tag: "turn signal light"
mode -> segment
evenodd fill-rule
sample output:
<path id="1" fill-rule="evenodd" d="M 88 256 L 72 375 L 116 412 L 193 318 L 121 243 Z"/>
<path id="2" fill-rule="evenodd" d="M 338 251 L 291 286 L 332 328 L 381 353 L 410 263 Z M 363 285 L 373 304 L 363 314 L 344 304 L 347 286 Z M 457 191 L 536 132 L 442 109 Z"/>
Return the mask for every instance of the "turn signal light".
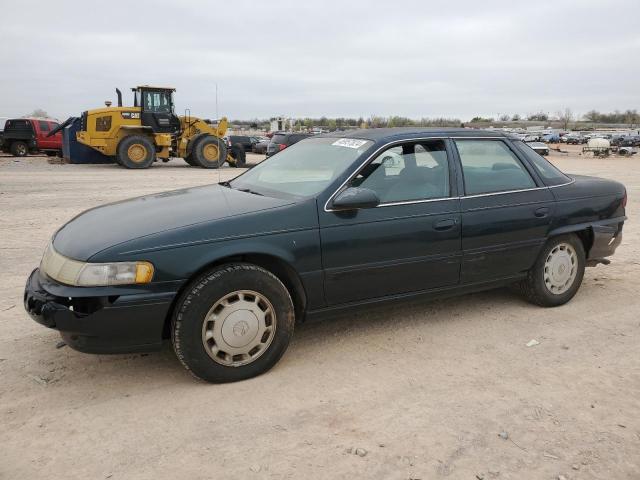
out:
<path id="1" fill-rule="evenodd" d="M 138 284 L 143 284 L 150 283 L 154 273 L 154 269 L 152 264 L 148 262 L 138 262 L 136 265 L 136 273 L 135 282 Z"/>

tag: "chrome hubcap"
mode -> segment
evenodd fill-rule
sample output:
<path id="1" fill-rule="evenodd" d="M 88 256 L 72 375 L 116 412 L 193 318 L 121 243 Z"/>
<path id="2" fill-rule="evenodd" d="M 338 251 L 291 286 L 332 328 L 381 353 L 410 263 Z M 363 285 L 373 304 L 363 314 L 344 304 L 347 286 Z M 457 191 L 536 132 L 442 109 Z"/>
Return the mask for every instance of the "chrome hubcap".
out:
<path id="1" fill-rule="evenodd" d="M 545 262 L 544 273 L 544 281 L 547 288 L 552 294 L 563 294 L 572 286 L 576 277 L 578 264 L 576 252 L 570 244 L 562 243 L 555 246 L 549 253 Z"/>
<path id="2" fill-rule="evenodd" d="M 254 291 L 242 290 L 229 293 L 215 303 L 205 317 L 202 330 L 202 339 L 205 349 L 210 357 L 219 364 L 236 367 L 251 363 L 261 356 L 268 348 L 274 337 L 276 328 L 276 321 L 275 310 L 266 297 Z"/>

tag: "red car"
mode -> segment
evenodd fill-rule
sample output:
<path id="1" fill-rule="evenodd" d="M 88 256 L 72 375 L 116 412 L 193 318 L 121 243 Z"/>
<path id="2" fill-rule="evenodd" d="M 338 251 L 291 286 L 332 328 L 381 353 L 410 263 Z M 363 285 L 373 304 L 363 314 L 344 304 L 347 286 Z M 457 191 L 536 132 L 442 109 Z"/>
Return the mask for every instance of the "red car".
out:
<path id="1" fill-rule="evenodd" d="M 58 155 L 62 157 L 62 133 L 58 132 L 49 137 L 48 134 L 53 130 L 59 126 L 58 122 L 50 119 L 30 118 L 20 118 L 16 119 L 10 119 L 6 121 L 1 143 L 1 148 L 3 152 L 12 154 L 15 156 L 25 156 L 30 153 L 34 153 L 43 152 L 50 156 Z"/>

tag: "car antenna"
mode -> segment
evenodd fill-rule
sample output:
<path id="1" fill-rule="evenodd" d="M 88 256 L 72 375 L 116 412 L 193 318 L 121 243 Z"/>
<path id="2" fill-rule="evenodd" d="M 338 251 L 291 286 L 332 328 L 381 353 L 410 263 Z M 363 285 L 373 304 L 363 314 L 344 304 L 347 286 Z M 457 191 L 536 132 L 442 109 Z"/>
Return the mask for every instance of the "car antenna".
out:
<path id="1" fill-rule="evenodd" d="M 219 126 L 220 118 L 218 112 L 218 85 L 216 81 L 215 84 L 215 108 L 216 120 Z M 221 175 L 220 171 L 224 163 L 223 161 L 221 165 L 219 162 L 218 173 L 218 182 L 216 183 L 220 184 L 221 180 Z M 226 157 L 225 160 L 226 162 Z"/>

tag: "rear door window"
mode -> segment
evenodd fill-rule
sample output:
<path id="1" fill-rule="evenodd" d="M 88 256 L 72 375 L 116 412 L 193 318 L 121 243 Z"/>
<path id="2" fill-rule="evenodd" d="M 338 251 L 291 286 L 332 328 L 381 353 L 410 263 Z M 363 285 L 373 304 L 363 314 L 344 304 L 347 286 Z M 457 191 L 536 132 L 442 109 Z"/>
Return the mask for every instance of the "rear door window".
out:
<path id="1" fill-rule="evenodd" d="M 455 141 L 461 159 L 466 194 L 471 195 L 528 189 L 537 187 L 534 180 L 505 142 L 501 140 L 483 140 L 464 139 Z"/>

